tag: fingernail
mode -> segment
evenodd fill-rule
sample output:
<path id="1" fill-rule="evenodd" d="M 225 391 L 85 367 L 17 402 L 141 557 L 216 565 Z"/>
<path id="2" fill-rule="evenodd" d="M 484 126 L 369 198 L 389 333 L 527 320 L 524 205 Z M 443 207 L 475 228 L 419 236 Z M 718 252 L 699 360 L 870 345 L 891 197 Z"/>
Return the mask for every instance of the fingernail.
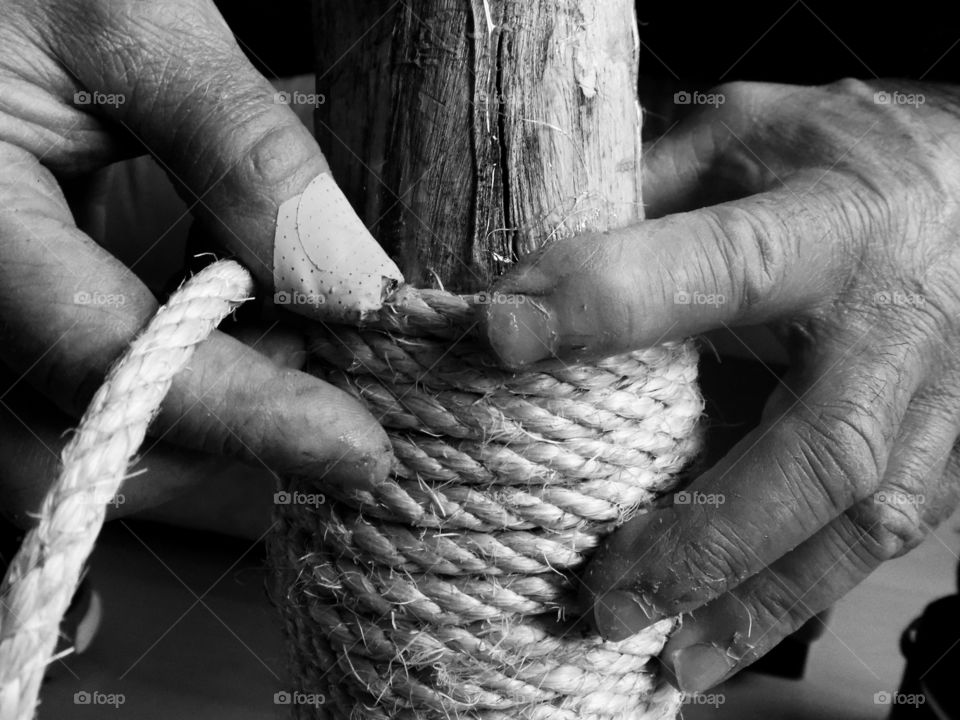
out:
<path id="1" fill-rule="evenodd" d="M 368 448 L 351 448 L 339 458 L 329 463 L 311 479 L 318 487 L 327 484 L 337 487 L 349 492 L 354 490 L 371 491 L 388 477 L 395 460 L 392 448 L 386 440 L 380 447 Z"/>
<path id="2" fill-rule="evenodd" d="M 725 650 L 709 644 L 695 644 L 674 652 L 672 659 L 674 678 L 668 680 L 675 680 L 678 689 L 686 693 L 704 692 L 723 680 L 733 668 L 734 664 Z"/>
<path id="3" fill-rule="evenodd" d="M 484 334 L 491 349 L 505 367 L 518 368 L 556 355 L 560 342 L 557 316 L 543 299 L 517 294 L 494 294 L 486 295 L 489 305 L 482 317 Z"/>
<path id="4" fill-rule="evenodd" d="M 594 605 L 594 619 L 598 631 L 605 640 L 619 641 L 631 636 L 660 620 L 663 616 L 643 602 L 634 593 L 620 590 L 612 590 L 597 598 Z"/>

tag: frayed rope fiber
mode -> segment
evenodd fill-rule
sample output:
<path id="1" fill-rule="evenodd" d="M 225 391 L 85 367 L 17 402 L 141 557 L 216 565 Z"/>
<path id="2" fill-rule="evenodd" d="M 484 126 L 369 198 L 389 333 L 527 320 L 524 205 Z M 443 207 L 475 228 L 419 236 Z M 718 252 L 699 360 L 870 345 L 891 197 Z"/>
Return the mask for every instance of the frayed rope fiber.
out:
<path id="1" fill-rule="evenodd" d="M 638 719 L 675 717 L 681 696 L 657 679 L 650 660 L 662 647 L 674 621 L 665 619 L 624 642 L 604 642 L 579 624 L 574 574 L 605 534 L 673 486 L 678 472 L 697 449 L 696 423 L 703 406 L 696 387 L 696 356 L 690 343 L 675 343 L 586 365 L 555 364 L 517 375 L 492 368 L 477 341 L 471 298 L 405 287 L 373 322 L 361 329 L 317 326 L 313 336 L 314 372 L 362 399 L 388 429 L 397 459 L 392 477 L 370 492 L 344 494 L 325 502 L 279 504 L 270 549 L 276 572 L 275 594 L 284 615 L 297 689 L 289 698 L 296 716 L 306 718 Z M 251 278 L 238 264 L 228 261 L 209 266 L 177 291 L 111 370 L 62 455 L 62 471 L 45 498 L 37 526 L 28 533 L 0 588 L 0 720 L 33 718 L 42 677 L 55 647 L 59 626 L 113 498 L 175 375 L 186 366 L 195 348 L 251 291 Z"/>
<path id="2" fill-rule="evenodd" d="M 28 720 L 34 716 L 40 685 L 56 644 L 60 622 L 76 590 L 84 566 L 104 521 L 106 505 L 115 495 L 175 375 L 187 365 L 197 345 L 212 333 L 221 320 L 252 294 L 250 274 L 234 261 L 221 261 L 206 268 L 181 287 L 159 311 L 108 374 L 83 417 L 75 434 L 63 452 L 61 473 L 46 495 L 36 527 L 29 531 L 5 575 L 0 592 L 0 720 Z"/>
<path id="3" fill-rule="evenodd" d="M 661 649 L 675 621 L 665 620 L 622 642 L 605 642 L 578 621 L 576 573 L 606 534 L 675 486 L 678 473 L 698 449 L 697 421 L 704 407 L 696 385 L 696 354 L 691 343 L 672 343 L 590 364 L 554 364 L 515 374 L 495 368 L 477 340 L 474 299 L 444 292 L 404 288 L 376 318 L 360 329 L 318 325 L 312 334 L 312 372 L 361 399 L 388 431 L 397 460 L 390 479 L 370 491 L 335 491 L 318 502 L 306 479 L 288 478 L 286 490 L 315 501 L 278 504 L 269 553 L 276 572 L 274 595 L 284 619 L 295 687 L 287 696 L 296 718 L 545 720 L 673 718 L 682 696 L 659 680 L 651 660 Z"/>

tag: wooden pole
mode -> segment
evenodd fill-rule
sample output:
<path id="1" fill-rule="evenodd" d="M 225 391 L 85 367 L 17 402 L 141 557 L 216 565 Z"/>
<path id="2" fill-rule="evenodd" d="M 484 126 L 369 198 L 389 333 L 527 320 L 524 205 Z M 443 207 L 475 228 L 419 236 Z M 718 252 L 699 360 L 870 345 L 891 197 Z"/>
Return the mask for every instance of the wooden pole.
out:
<path id="1" fill-rule="evenodd" d="M 621 643 L 606 642 L 558 611 L 575 613 L 572 576 L 596 539 L 663 488 L 697 447 L 692 429 L 702 408 L 694 386 L 695 356 L 688 346 L 676 345 L 530 379 L 470 365 L 480 352 L 471 339 L 404 338 L 343 328 L 313 350 L 331 363 L 331 379 L 382 408 L 398 457 L 397 474 L 367 498 L 319 505 L 317 511 L 281 504 L 271 550 L 294 670 L 305 703 L 292 702 L 297 718 L 364 717 L 379 720 L 442 718 L 597 720 L 674 717 L 681 697 L 669 687 L 659 685 L 649 659 L 662 647 L 673 621 L 664 621 Z M 633 0 L 405 0 L 400 3 L 315 1 L 318 90 L 325 98 L 316 115 L 317 134 L 338 183 L 412 285 L 467 292 L 483 289 L 519 257 L 556 238 L 618 227 L 641 220 L 640 113 L 636 99 L 638 47 Z M 572 449 L 562 447 L 571 421 L 566 408 L 625 391 L 624 378 L 632 378 L 626 391 L 651 401 L 624 415 L 601 407 L 599 429 L 625 440 L 623 448 L 596 433 L 591 414 Z M 462 301 L 441 293 L 422 293 L 423 320 L 439 313 L 439 328 L 455 326 L 463 314 L 441 315 Z M 583 547 L 555 549 L 559 530 L 573 532 Z M 666 433 L 645 424 L 645 408 L 657 416 Z M 427 375 L 460 379 L 437 390 Z M 447 436 L 452 416 L 464 427 Z M 523 419 L 538 430 L 513 427 Z M 411 406 L 427 412 L 409 418 Z M 443 299 L 435 308 L 423 299 Z"/>
<path id="2" fill-rule="evenodd" d="M 319 1 L 315 3 L 318 90 L 326 99 L 316 115 L 317 134 L 335 175 L 359 213 L 414 285 L 433 286 L 439 281 L 448 289 L 464 292 L 482 289 L 519 256 L 553 238 L 623 226 L 642 218 L 640 170 L 640 112 L 636 99 L 638 48 L 633 0 L 410 0 L 392 5 L 375 0 Z"/>

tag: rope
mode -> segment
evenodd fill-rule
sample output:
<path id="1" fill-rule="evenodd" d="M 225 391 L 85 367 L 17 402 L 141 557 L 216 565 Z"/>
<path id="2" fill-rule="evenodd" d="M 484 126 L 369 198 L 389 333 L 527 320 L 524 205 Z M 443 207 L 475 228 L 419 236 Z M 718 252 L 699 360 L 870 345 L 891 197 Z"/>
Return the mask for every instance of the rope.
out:
<path id="1" fill-rule="evenodd" d="M 291 494 L 296 501 L 277 505 L 278 529 L 269 543 L 298 691 L 289 697 L 297 718 L 481 718 L 485 720 L 626 720 L 674 718 L 682 697 L 659 680 L 651 663 L 676 621 L 667 619 L 622 642 L 605 642 L 579 624 L 575 574 L 604 535 L 675 485 L 677 475 L 698 447 L 696 423 L 703 405 L 696 388 L 696 355 L 689 343 L 675 343 L 586 365 L 555 364 L 517 375 L 492 367 L 476 336 L 475 308 L 471 297 L 405 287 L 373 321 L 360 328 L 316 326 L 313 333 L 314 372 L 363 400 L 387 427 L 397 459 L 391 478 L 371 491 Z M 27 535 L 0 588 L 0 720 L 29 720 L 35 711 L 39 687 L 56 642 L 58 628 L 104 520 L 106 503 L 114 496 L 174 376 L 186 366 L 196 346 L 250 293 L 250 276 L 234 262 L 210 265 L 175 293 L 109 373 L 63 454 L 61 474 L 44 500 L 38 524 Z M 318 478 L 289 478 L 289 489 L 315 488 Z"/>
<path id="2" fill-rule="evenodd" d="M 45 497 L 37 525 L 27 534 L 0 587 L 0 720 L 27 720 L 34 715 L 41 681 L 56 644 L 59 625 L 79 582 L 81 572 L 105 519 L 105 504 L 115 495 L 175 375 L 187 365 L 197 345 L 205 339 L 223 318 L 248 298 L 253 288 L 249 274 L 235 262 L 225 261 L 209 266 L 186 283 L 170 298 L 109 372 L 82 419 L 79 428 L 63 452 L 61 473 Z"/>
<path id="3" fill-rule="evenodd" d="M 473 297 L 405 287 L 378 316 L 361 328 L 318 326 L 312 330 L 312 372 L 359 398 L 387 428 L 397 460 L 390 478 L 371 491 L 315 493 L 316 479 L 288 478 L 288 503 L 278 504 L 270 552 L 276 575 L 274 596 L 284 618 L 295 687 L 287 696 L 296 718 L 544 720 L 594 720 L 675 718 L 681 696 L 658 680 L 652 661 L 676 622 L 667 619 L 622 642 L 605 642 L 579 624 L 576 573 L 606 534 L 677 484 L 678 474 L 698 448 L 697 422 L 703 407 L 696 385 L 696 354 L 690 343 L 674 343 L 585 365 L 551 364 L 519 375 L 495 368 L 477 338 Z"/>

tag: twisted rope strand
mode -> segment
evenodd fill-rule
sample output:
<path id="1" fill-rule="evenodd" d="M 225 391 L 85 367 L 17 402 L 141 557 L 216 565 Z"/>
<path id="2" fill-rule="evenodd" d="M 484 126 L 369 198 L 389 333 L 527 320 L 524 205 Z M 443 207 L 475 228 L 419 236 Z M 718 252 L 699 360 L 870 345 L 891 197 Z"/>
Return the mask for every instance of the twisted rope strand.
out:
<path id="1" fill-rule="evenodd" d="M 159 311 L 113 367 L 95 395 L 70 443 L 63 452 L 61 473 L 45 497 L 37 526 L 28 532 L 0 587 L 0 720 L 28 720 L 34 716 L 41 680 L 56 644 L 60 622 L 74 594 L 83 568 L 105 519 L 105 504 L 115 495 L 175 375 L 187 365 L 197 345 L 209 336 L 222 319 L 248 298 L 253 288 L 249 274 L 234 261 L 221 261 L 206 268 L 181 287 Z"/>

